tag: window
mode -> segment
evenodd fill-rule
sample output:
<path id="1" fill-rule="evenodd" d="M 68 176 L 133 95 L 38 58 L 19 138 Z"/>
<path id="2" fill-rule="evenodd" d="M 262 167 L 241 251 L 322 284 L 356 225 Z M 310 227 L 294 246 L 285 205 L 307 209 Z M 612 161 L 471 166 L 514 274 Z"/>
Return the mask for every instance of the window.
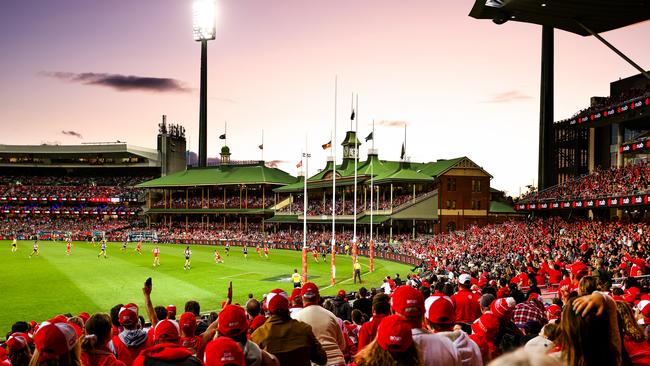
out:
<path id="1" fill-rule="evenodd" d="M 450 191 L 456 191 L 456 179 L 454 178 L 448 178 L 447 181 L 447 190 Z"/>
<path id="2" fill-rule="evenodd" d="M 456 207 L 456 200 L 447 200 L 446 203 L 446 208 L 449 209 L 455 209 Z"/>
<path id="3" fill-rule="evenodd" d="M 481 201 L 479 200 L 472 200 L 471 205 L 473 210 L 480 210 L 481 208 Z"/>
<path id="4" fill-rule="evenodd" d="M 472 192 L 481 192 L 481 181 L 479 180 L 472 180 Z"/>

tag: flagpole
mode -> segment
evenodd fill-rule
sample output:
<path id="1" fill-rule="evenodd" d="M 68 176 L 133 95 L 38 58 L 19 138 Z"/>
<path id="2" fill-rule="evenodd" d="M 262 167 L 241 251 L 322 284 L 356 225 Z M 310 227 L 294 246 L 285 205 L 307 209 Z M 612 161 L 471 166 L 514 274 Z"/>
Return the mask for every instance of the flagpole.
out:
<path id="1" fill-rule="evenodd" d="M 354 279 L 354 264 L 357 259 L 357 198 L 358 160 L 359 153 L 358 152 L 358 140 L 357 136 L 358 132 L 358 118 L 359 120 L 358 112 L 358 93 L 356 99 L 356 111 L 352 110 L 355 112 L 355 137 L 354 178 L 354 183 L 353 222 L 353 227 L 352 260 L 353 264 L 352 273 Z"/>
<path id="2" fill-rule="evenodd" d="M 262 145 L 261 154 L 261 160 L 264 161 L 264 131 L 262 128 L 262 143 L 261 147 Z"/>
<path id="3" fill-rule="evenodd" d="M 308 152 L 308 139 L 306 133 L 305 138 L 305 151 L 302 155 L 303 157 L 305 168 L 303 178 L 304 185 L 303 196 L 303 237 L 302 260 L 302 279 L 304 285 L 308 280 L 307 250 L 307 208 L 308 204 L 307 191 L 308 164 L 308 159 L 310 155 Z"/>
<path id="4" fill-rule="evenodd" d="M 335 229 L 336 211 L 336 162 L 337 164 L 336 155 L 336 138 L 337 116 L 337 106 L 338 84 L 338 77 L 336 74 L 335 79 L 334 108 L 334 126 L 332 144 L 333 161 L 332 190 L 332 228 L 331 251 L 331 267 L 330 271 L 331 277 L 330 282 L 332 286 L 336 283 L 336 233 Z"/>
<path id="5" fill-rule="evenodd" d="M 224 130 L 225 140 L 224 138 L 225 144 L 225 146 L 229 145 L 227 143 L 227 135 L 228 137 L 227 130 L 227 121 L 225 121 Z"/>
<path id="6" fill-rule="evenodd" d="M 370 201 L 370 230 L 369 253 L 369 271 L 372 273 L 374 270 L 374 254 L 373 233 L 373 229 L 374 193 L 374 185 L 373 187 L 374 179 L 374 165 L 373 167 L 374 160 L 374 156 L 370 161 L 371 174 L 370 185 L 371 196 Z M 373 118 L 372 133 L 372 152 L 374 155 L 374 139 L 375 141 L 374 132 L 374 120 Z"/>

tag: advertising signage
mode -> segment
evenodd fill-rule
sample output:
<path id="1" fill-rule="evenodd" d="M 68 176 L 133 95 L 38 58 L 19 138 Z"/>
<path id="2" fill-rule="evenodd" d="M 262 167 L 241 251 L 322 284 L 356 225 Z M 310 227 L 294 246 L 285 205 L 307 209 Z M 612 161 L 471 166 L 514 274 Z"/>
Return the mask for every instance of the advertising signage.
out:
<path id="1" fill-rule="evenodd" d="M 620 207 L 641 206 L 649 204 L 650 198 L 650 194 L 641 194 L 639 195 L 633 195 L 618 197 L 614 197 L 594 199 L 564 200 L 560 201 L 554 200 L 548 200 L 541 202 L 537 202 L 521 203 L 515 204 L 515 210 L 519 211 L 557 209 L 584 209 L 597 208 Z"/>
<path id="2" fill-rule="evenodd" d="M 621 115 L 642 107 L 646 107 L 650 106 L 650 97 L 643 96 L 620 104 L 613 107 L 603 108 L 603 109 L 582 114 L 576 117 L 558 122 L 559 123 L 567 123 L 571 125 L 578 125 L 598 121 L 616 115 Z"/>
<path id="3" fill-rule="evenodd" d="M 622 144 L 619 148 L 619 152 L 622 153 L 638 153 L 650 151 L 650 140 L 645 141 L 637 142 L 626 144 Z"/>
<path id="4" fill-rule="evenodd" d="M 34 202 L 79 202 L 102 203 L 109 203 L 132 202 L 137 202 L 137 199 L 131 199 L 115 197 L 85 197 L 81 198 L 73 197 L 53 196 L 41 197 L 22 197 L 0 196 L 0 201 L 11 201 Z"/>

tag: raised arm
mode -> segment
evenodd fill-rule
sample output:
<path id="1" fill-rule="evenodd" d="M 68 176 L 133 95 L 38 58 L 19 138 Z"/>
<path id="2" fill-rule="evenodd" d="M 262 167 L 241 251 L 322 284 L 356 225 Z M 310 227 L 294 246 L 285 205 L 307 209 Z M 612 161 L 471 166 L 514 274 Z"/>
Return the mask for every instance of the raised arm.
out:
<path id="1" fill-rule="evenodd" d="M 142 289 L 147 313 L 149 320 L 153 328 L 157 324 L 158 320 L 153 305 L 151 301 L 150 295 L 152 291 L 152 283 L 150 278 L 146 280 Z"/>

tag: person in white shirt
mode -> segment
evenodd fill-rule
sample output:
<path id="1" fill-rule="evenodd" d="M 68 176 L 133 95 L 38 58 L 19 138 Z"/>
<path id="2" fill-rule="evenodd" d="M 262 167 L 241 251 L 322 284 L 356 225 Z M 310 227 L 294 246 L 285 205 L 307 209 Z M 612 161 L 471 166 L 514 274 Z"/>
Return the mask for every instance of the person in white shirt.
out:
<path id="1" fill-rule="evenodd" d="M 310 282 L 306 282 L 301 289 L 301 293 L 303 301 L 303 309 L 292 317 L 310 325 L 314 334 L 327 354 L 327 366 L 345 366 L 344 353 L 347 345 L 341 329 L 338 323 L 336 316 L 331 312 L 325 309 L 319 305 L 320 297 L 318 287 Z"/>
<path id="2" fill-rule="evenodd" d="M 424 297 L 420 291 L 410 286 L 400 286 L 393 294 L 391 301 L 391 306 L 394 313 L 402 316 L 408 321 L 412 328 L 412 334 L 414 342 L 419 346 L 422 356 L 423 365 L 444 365 L 461 366 L 462 364 L 458 351 L 450 339 L 430 332 L 426 329 L 421 328 L 423 321 L 425 310 Z"/>
<path id="3" fill-rule="evenodd" d="M 384 278 L 384 282 L 381 286 L 381 287 L 386 295 L 390 295 L 391 293 L 391 288 L 389 282 L 385 279 Z"/>

